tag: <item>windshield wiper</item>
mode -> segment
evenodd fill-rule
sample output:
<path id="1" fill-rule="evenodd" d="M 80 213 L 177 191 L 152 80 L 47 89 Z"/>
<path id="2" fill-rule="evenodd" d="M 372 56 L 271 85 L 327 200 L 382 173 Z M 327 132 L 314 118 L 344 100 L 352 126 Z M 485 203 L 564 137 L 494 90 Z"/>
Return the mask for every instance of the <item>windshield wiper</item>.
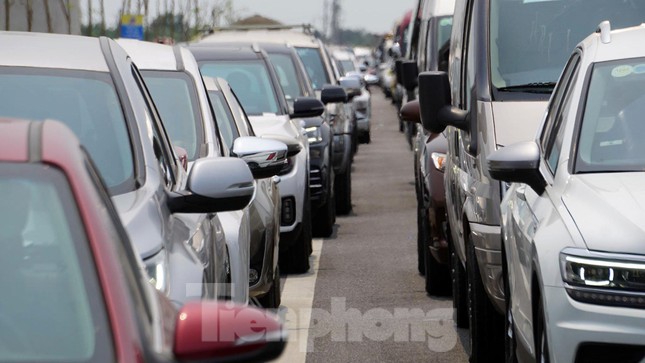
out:
<path id="1" fill-rule="evenodd" d="M 497 90 L 503 92 L 517 92 L 540 93 L 551 93 L 556 86 L 556 82 L 535 82 L 531 83 L 510 86 L 498 88 Z"/>

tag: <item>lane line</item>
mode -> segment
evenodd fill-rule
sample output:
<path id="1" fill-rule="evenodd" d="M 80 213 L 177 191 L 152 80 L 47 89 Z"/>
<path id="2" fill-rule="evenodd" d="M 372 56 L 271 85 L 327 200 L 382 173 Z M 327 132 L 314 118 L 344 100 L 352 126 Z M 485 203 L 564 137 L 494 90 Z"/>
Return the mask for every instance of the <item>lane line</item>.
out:
<path id="1" fill-rule="evenodd" d="M 289 275 L 283 285 L 282 296 L 282 302 L 279 313 L 289 333 L 288 343 L 283 354 L 276 362 L 303 363 L 306 361 L 307 349 L 307 344 L 309 335 L 311 312 L 314 297 L 316 281 L 318 274 L 320 257 L 324 239 L 314 238 L 312 243 L 313 247 L 313 251 L 310 259 L 310 272 L 300 275 Z"/>

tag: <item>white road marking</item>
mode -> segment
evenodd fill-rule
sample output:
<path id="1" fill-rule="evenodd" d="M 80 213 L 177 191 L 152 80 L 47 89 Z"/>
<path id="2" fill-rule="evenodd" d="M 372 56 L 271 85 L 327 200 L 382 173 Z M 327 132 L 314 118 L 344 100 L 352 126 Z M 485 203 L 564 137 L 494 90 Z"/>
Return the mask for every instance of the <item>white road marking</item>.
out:
<path id="1" fill-rule="evenodd" d="M 306 362 L 307 348 L 307 344 L 309 335 L 311 312 L 314 297 L 316 281 L 318 273 L 320 257 L 323 243 L 323 239 L 313 239 L 313 250 L 310 260 L 310 272 L 300 275 L 289 275 L 286 280 L 282 292 L 282 303 L 279 312 L 289 333 L 288 342 L 284 352 L 277 362 L 302 363 Z"/>

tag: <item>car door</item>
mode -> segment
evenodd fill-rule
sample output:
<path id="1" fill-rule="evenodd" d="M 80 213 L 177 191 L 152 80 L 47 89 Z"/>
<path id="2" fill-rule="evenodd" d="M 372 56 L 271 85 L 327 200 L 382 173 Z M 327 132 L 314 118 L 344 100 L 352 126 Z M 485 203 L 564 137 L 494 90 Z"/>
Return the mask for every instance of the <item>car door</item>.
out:
<path id="1" fill-rule="evenodd" d="M 536 266 L 534 252 L 534 237 L 539 229 L 541 224 L 556 212 L 557 198 L 553 192 L 553 182 L 560 158 L 564 131 L 567 118 L 572 105 L 572 90 L 576 80 L 580 63 L 580 53 L 575 53 L 570 59 L 554 92 L 548 107 L 543 127 L 539 135 L 539 139 L 541 154 L 541 169 L 547 181 L 547 189 L 539 196 L 535 191 L 525 184 L 514 185 L 509 191 L 508 199 L 513 201 L 510 227 L 514 243 L 510 243 L 507 247 L 507 258 L 509 270 L 509 281 L 512 293 L 513 315 L 518 332 L 519 339 L 523 339 L 527 345 L 533 343 L 533 333 L 532 310 L 536 302 L 532 301 L 532 277 Z"/>

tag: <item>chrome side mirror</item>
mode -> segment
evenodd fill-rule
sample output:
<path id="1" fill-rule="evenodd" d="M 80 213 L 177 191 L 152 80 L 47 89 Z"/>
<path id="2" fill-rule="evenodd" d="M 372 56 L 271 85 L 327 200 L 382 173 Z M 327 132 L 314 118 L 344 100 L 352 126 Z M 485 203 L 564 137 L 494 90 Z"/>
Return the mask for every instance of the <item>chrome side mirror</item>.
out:
<path id="1" fill-rule="evenodd" d="M 255 179 L 259 179 L 268 178 L 277 175 L 285 165 L 287 161 L 287 146 L 282 142 L 275 140 L 256 137 L 239 137 L 234 141 L 233 148 L 233 154 L 247 163 L 248 166 Z"/>

